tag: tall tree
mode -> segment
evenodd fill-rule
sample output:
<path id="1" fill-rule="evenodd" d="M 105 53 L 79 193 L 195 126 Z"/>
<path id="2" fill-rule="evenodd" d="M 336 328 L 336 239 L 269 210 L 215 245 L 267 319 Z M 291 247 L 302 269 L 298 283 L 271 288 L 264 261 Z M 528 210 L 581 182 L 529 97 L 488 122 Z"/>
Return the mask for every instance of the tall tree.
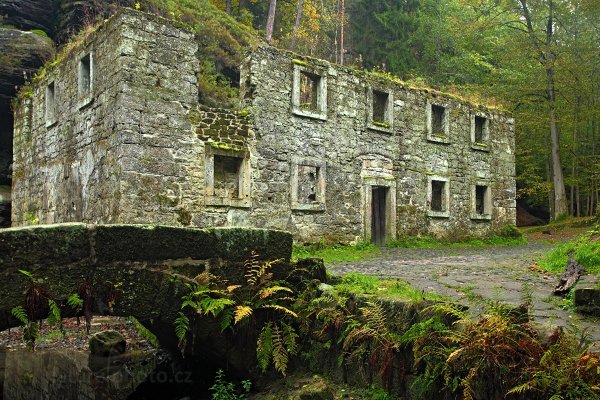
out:
<path id="1" fill-rule="evenodd" d="M 560 142 L 556 111 L 555 63 L 557 54 L 554 48 L 554 44 L 556 40 L 554 35 L 555 29 L 555 2 L 551 0 L 546 1 L 548 14 L 544 26 L 541 30 L 543 37 L 539 38 L 534 26 L 533 17 L 527 0 L 519 0 L 521 13 L 525 21 L 528 37 L 533 47 L 537 54 L 539 61 L 545 72 L 546 82 L 547 106 L 549 117 L 551 148 L 551 155 L 554 199 L 553 217 L 556 218 L 561 215 L 567 214 L 569 210 L 565 188 L 563 172 L 560 153 Z M 538 12 L 542 12 L 543 8 L 541 6 Z"/>
<path id="2" fill-rule="evenodd" d="M 296 46 L 297 38 L 301 20 L 304 0 L 299 0 L 298 5 L 297 13 L 292 36 L 291 47 L 291 51 L 295 50 Z"/>
<path id="3" fill-rule="evenodd" d="M 275 20 L 276 4 L 276 0 L 270 0 L 268 15 L 267 19 L 266 32 L 266 39 L 267 43 L 271 44 L 272 40 L 274 24 Z"/>
<path id="4" fill-rule="evenodd" d="M 344 41 L 344 37 L 345 15 L 345 1 L 341 0 L 340 11 L 340 56 L 339 61 L 342 66 L 344 63 L 344 53 L 345 49 Z"/>

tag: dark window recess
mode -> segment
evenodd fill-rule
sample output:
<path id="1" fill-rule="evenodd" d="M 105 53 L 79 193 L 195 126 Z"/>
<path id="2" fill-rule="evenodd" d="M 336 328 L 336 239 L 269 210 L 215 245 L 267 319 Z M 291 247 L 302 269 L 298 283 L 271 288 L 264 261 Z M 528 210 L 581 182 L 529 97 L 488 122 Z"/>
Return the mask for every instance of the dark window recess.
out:
<path id="1" fill-rule="evenodd" d="M 81 97 L 85 97 L 89 95 L 91 90 L 91 58 L 90 54 L 85 55 L 80 61 L 79 68 L 79 93 Z"/>
<path id="2" fill-rule="evenodd" d="M 214 155 L 214 195 L 219 197 L 232 198 L 239 198 L 239 185 L 242 160 L 241 158 L 217 155 Z"/>
<path id="3" fill-rule="evenodd" d="M 433 180 L 431 183 L 431 210 L 440 212 L 445 211 L 444 202 L 445 181 L 437 181 Z"/>
<path id="4" fill-rule="evenodd" d="M 49 122 L 53 121 L 55 117 L 55 86 L 54 81 L 47 86 L 46 91 L 46 111 L 46 121 Z"/>
<path id="5" fill-rule="evenodd" d="M 435 105 L 431 105 L 431 120 L 432 134 L 445 135 L 444 128 L 444 120 L 445 108 L 441 106 Z"/>
<path id="6" fill-rule="evenodd" d="M 481 215 L 486 214 L 486 206 L 485 204 L 487 188 L 486 186 L 481 186 L 477 185 L 476 188 L 475 192 L 476 196 L 475 201 L 475 207 L 476 213 Z"/>
<path id="7" fill-rule="evenodd" d="M 483 143 L 484 141 L 484 132 L 486 119 L 483 117 L 475 116 L 475 142 L 479 143 Z"/>
<path id="8" fill-rule="evenodd" d="M 319 76 L 315 75 L 302 71 L 300 75 L 300 108 L 303 110 L 314 111 L 314 112 L 318 111 L 318 86 L 320 78 Z"/>
<path id="9" fill-rule="evenodd" d="M 372 103 L 373 111 L 373 122 L 387 123 L 386 117 L 386 113 L 388 106 L 388 101 L 389 97 L 388 93 L 373 91 L 373 105 Z"/>
<path id="10" fill-rule="evenodd" d="M 317 190 L 318 168 L 313 166 L 299 165 L 298 168 L 298 203 L 312 203 L 317 201 Z"/>

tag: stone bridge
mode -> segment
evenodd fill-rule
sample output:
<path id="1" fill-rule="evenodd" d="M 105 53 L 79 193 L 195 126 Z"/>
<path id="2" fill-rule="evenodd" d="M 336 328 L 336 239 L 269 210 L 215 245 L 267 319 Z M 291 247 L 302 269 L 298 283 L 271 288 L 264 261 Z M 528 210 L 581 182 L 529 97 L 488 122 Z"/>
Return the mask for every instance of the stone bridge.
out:
<path id="1" fill-rule="evenodd" d="M 12 308 L 19 305 L 25 306 L 25 293 L 31 283 L 29 278 L 17 270 L 25 270 L 31 273 L 35 281 L 41 284 L 51 299 L 63 302 L 85 282 L 91 282 L 95 295 L 94 314 L 109 314 L 119 316 L 133 316 L 147 325 L 169 327 L 172 334 L 172 322 L 179 308 L 184 288 L 183 281 L 208 270 L 233 282 L 243 280 L 243 264 L 253 250 L 264 260 L 283 259 L 277 265 L 281 274 L 289 267 L 292 239 L 289 233 L 270 230 L 234 228 L 198 229 L 148 225 L 92 225 L 71 223 L 0 230 L 0 331 L 19 324 L 11 315 Z M 116 293 L 115 307 L 109 307 L 110 293 Z"/>

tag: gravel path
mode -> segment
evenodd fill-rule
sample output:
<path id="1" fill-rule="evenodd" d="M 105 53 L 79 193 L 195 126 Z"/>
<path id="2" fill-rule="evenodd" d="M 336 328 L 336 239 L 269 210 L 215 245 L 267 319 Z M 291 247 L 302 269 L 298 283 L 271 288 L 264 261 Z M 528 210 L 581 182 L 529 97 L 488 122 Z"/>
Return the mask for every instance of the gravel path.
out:
<path id="1" fill-rule="evenodd" d="M 424 292 L 433 291 L 470 306 L 476 312 L 482 309 L 485 300 L 496 300 L 514 305 L 522 303 L 524 285 L 531 287 L 533 300 L 533 318 L 538 326 L 549 329 L 555 326 L 567 327 L 574 325 L 581 329 L 586 329 L 594 342 L 594 348 L 600 349 L 600 322 L 592 320 L 562 309 L 562 298 L 552 295 L 552 291 L 558 279 L 556 275 L 537 272 L 530 268 L 540 256 L 556 245 L 541 241 L 532 241 L 526 245 L 468 248 L 402 249 L 393 249 L 383 248 L 380 255 L 374 258 L 350 264 L 340 264 L 328 265 L 328 269 L 335 274 L 345 274 L 353 271 L 388 278 L 399 278 L 407 281 Z M 593 280 L 597 277 L 585 276 L 584 280 Z"/>

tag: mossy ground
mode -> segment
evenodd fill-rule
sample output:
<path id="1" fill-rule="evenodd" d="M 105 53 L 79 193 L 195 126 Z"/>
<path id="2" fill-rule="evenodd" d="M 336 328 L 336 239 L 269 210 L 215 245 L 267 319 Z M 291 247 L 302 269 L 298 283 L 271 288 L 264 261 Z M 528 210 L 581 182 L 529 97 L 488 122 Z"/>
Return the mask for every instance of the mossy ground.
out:
<path id="1" fill-rule="evenodd" d="M 600 274 L 600 226 L 587 232 L 578 238 L 572 240 L 557 247 L 546 254 L 539 264 L 544 270 L 557 273 L 563 272 L 568 264 L 569 258 L 572 257 L 585 268 L 588 273 L 593 274 Z"/>

